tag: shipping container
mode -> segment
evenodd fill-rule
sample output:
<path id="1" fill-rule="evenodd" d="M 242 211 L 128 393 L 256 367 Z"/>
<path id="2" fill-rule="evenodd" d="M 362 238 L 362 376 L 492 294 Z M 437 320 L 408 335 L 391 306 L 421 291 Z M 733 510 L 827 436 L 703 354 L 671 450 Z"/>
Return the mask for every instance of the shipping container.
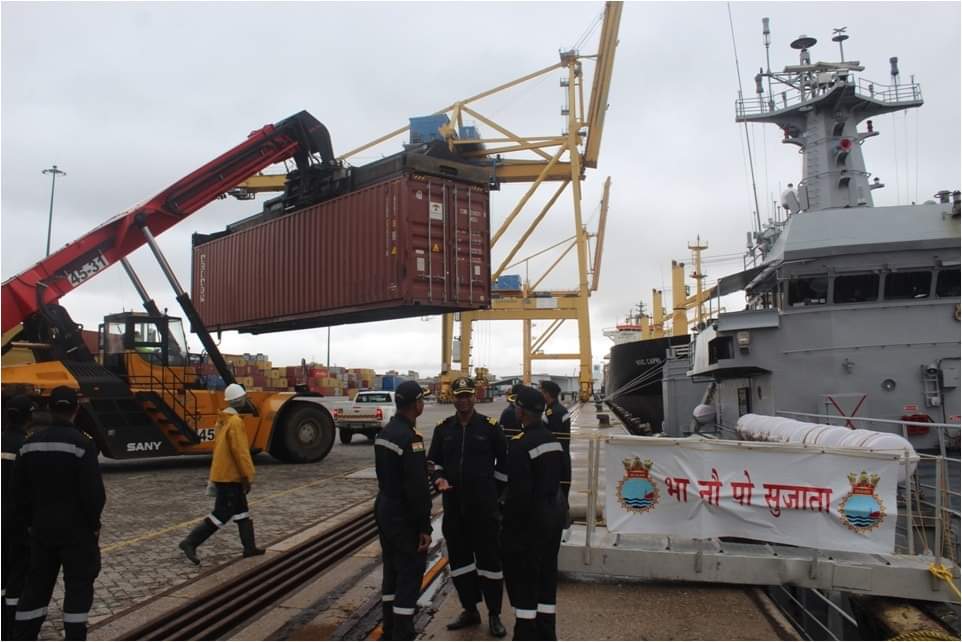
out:
<path id="1" fill-rule="evenodd" d="M 343 196 L 233 232 L 205 237 L 196 234 L 193 251 L 192 296 L 199 313 L 210 331 L 234 330 L 257 333 L 394 319 L 485 308 L 490 306 L 490 241 L 489 202 L 486 186 L 419 174 L 403 174 Z"/>

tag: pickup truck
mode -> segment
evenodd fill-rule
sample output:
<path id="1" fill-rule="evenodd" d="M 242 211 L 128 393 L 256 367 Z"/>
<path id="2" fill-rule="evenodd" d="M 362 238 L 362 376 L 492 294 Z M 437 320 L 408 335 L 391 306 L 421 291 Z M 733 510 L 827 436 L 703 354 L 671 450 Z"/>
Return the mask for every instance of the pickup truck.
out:
<path id="1" fill-rule="evenodd" d="M 354 434 L 364 434 L 371 442 L 388 422 L 395 411 L 395 393 L 391 391 L 362 391 L 357 393 L 353 401 L 344 406 L 335 409 L 334 417 L 341 443 L 346 444 L 350 443 Z"/>

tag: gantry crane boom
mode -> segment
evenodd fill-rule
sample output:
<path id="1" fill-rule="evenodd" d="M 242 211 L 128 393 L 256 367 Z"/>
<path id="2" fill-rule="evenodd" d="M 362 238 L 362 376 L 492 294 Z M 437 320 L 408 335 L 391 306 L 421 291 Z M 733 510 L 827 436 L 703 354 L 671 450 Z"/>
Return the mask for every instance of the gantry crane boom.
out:
<path id="1" fill-rule="evenodd" d="M 268 125 L 250 134 L 246 140 L 165 189 L 145 203 L 122 213 L 57 251 L 2 284 L 2 332 L 7 332 L 40 311 L 41 306 L 54 302 L 111 265 L 125 258 L 147 241 L 143 230 L 158 235 L 267 166 L 293 158 L 299 168 L 308 166 L 312 154 L 319 154 L 324 163 L 335 163 L 329 134 L 325 126 L 305 110 L 272 125 Z"/>
<path id="2" fill-rule="evenodd" d="M 598 229 L 596 236 L 595 248 L 593 260 L 591 291 L 597 291 L 600 277 L 601 267 L 601 262 L 603 254 L 607 216 L 609 203 L 611 180 L 610 175 L 606 180 L 604 186 L 599 218 Z"/>
<path id="3" fill-rule="evenodd" d="M 586 122 L 588 132 L 584 148 L 584 165 L 589 168 L 596 168 L 599 154 L 608 102 L 608 96 L 610 87 L 623 3 L 619 2 L 606 2 L 594 77 Z"/>

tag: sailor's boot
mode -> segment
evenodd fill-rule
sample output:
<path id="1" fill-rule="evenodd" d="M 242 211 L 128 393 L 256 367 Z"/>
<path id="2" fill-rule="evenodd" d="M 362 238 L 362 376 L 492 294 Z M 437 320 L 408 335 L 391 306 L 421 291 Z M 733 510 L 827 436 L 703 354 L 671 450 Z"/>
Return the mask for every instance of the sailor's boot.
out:
<path id="1" fill-rule="evenodd" d="M 237 521 L 239 532 L 244 551 L 242 557 L 251 557 L 265 554 L 265 549 L 256 547 L 254 530 L 252 520 L 248 518 Z"/>
<path id="2" fill-rule="evenodd" d="M 197 557 L 196 548 L 219 529 L 210 519 L 205 518 L 202 523 L 193 529 L 184 540 L 180 542 L 179 547 L 184 553 L 187 558 L 196 565 L 200 564 L 199 558 Z"/>

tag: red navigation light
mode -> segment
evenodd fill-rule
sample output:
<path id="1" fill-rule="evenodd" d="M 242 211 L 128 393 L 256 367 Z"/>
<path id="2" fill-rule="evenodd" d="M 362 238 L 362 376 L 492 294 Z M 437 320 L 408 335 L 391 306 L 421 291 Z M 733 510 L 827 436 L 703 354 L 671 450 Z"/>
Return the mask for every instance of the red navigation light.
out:
<path id="1" fill-rule="evenodd" d="M 853 144 L 851 139 L 846 138 L 842 138 L 839 142 L 839 148 L 843 151 L 847 152 L 851 150 Z"/>

